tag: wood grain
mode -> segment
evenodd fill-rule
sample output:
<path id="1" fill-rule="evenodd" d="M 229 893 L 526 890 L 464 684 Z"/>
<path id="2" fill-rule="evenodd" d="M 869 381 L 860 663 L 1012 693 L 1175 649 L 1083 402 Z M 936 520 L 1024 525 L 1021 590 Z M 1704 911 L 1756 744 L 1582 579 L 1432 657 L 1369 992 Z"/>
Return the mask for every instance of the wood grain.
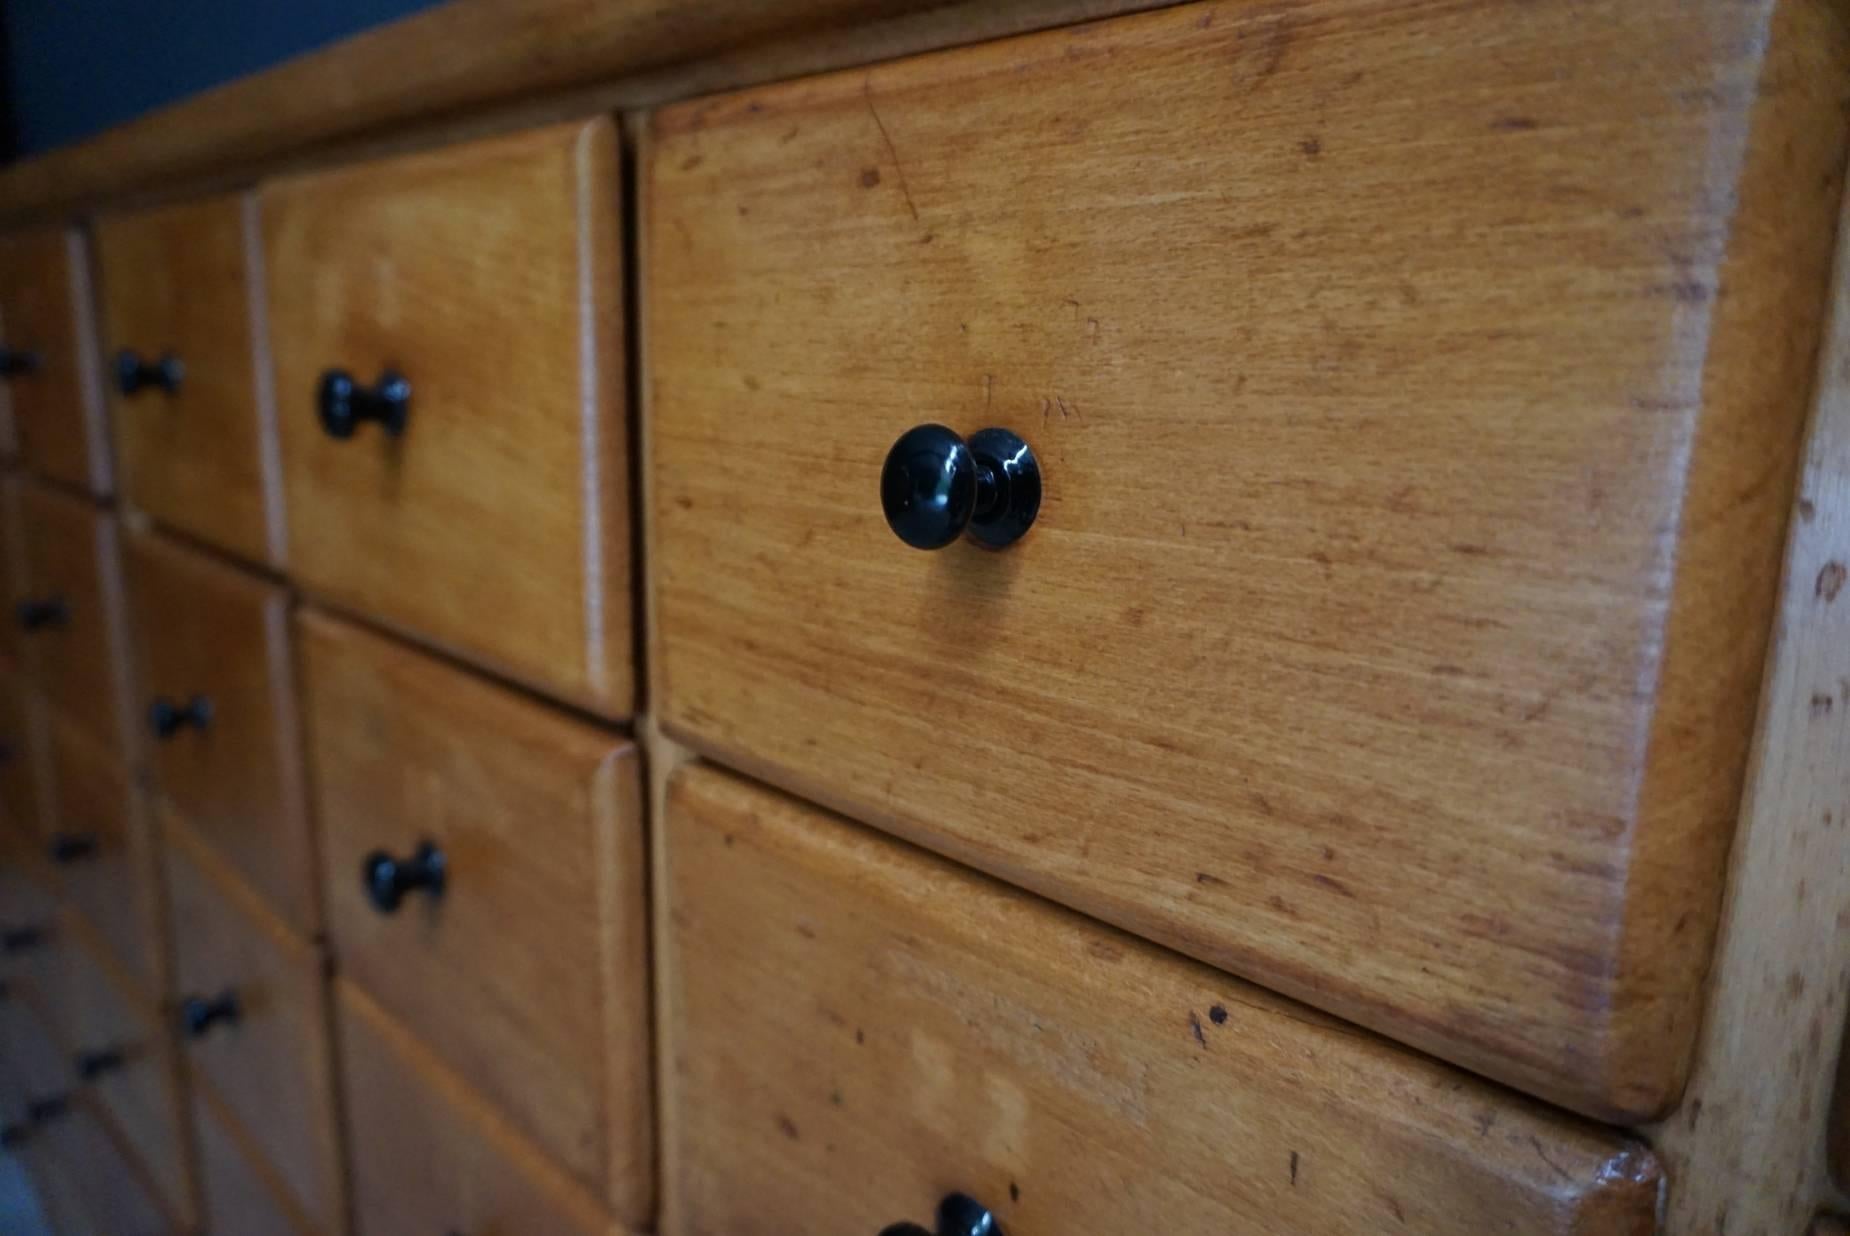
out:
<path id="1" fill-rule="evenodd" d="M 502 1116 L 430 1053 L 418 1037 L 396 1022 L 355 985 L 342 981 L 335 985 L 355 1179 L 355 1236 L 388 1236 L 416 1232 L 543 1233 L 560 1235 L 622 1232 L 589 1193 L 503 1120 Z"/>
<path id="2" fill-rule="evenodd" d="M 0 668 L 0 813 L 4 814 L 6 822 L 23 835 L 41 838 L 48 832 L 46 804 L 50 774 L 49 740 L 42 699 L 16 668 Z"/>
<path id="3" fill-rule="evenodd" d="M 613 124 L 602 118 L 505 139 L 271 184 L 263 194 L 272 335 L 295 573 L 307 589 L 606 716 L 625 715 L 633 701 L 617 158 Z M 323 372 L 336 366 L 369 385 L 389 366 L 413 385 L 409 426 L 398 440 L 367 426 L 347 442 L 328 438 L 317 420 L 316 395 Z"/>
<path id="4" fill-rule="evenodd" d="M 87 1093 L 133 1149 L 152 1181 L 165 1210 L 190 1226 L 197 1207 L 191 1137 L 184 1113 L 174 1037 L 158 1006 L 150 1004 L 92 931 L 72 914 L 60 921 L 58 985 L 50 994 L 67 1058 L 91 1051 L 117 1051 L 125 1058 L 121 1067 L 84 1085 Z"/>
<path id="5" fill-rule="evenodd" d="M 240 1236 L 322 1236 L 288 1197 L 287 1186 L 264 1161 L 261 1152 L 249 1146 L 233 1126 L 235 1121 L 205 1085 L 193 1085 L 193 1107 L 200 1151 L 204 1229 L 212 1233 L 236 1233 Z"/>
<path id="6" fill-rule="evenodd" d="M 929 1215 L 942 1192 L 959 1188 L 986 1202 L 1011 1234 L 1144 1230 L 1319 1233 L 1648 1233 L 1654 1230 L 1659 1171 L 1648 1152 L 1176 956 L 709 768 L 682 769 L 670 785 L 666 837 L 673 942 L 666 1019 L 674 1064 L 666 1096 L 680 1123 L 679 1170 L 666 1181 L 667 1234 L 793 1231 L 843 1236 Z"/>
<path id="7" fill-rule="evenodd" d="M 629 742 L 351 625 L 305 610 L 297 621 L 303 658 L 312 788 L 321 833 L 329 927 L 343 973 L 410 1031 L 632 1225 L 648 1224 L 652 1185 L 646 935 L 640 791 L 635 749 Z M 381 915 L 367 900 L 360 875 L 371 852 L 409 856 L 425 840 L 445 854 L 447 887 L 439 902 L 415 895 L 394 915 Z"/>
<path id="8" fill-rule="evenodd" d="M 54 989 L 63 964 L 54 887 L 39 839 L 10 828 L 0 830 L 0 930 L 32 929 L 44 933 L 38 945 L 0 952 L 0 981 L 10 991 L 17 986 L 45 994 Z M 0 1110 L 0 1119 L 8 1114 Z"/>
<path id="9" fill-rule="evenodd" d="M 1677 1115 L 1650 1132 L 1676 1184 L 1667 1197 L 1669 1236 L 1778 1236 L 1799 1230 L 1828 1194 L 1826 1148 L 1838 1038 L 1850 1009 L 1850 789 L 1843 772 L 1850 764 L 1850 595 L 1839 595 L 1850 557 L 1850 226 L 1839 226 L 1832 315 L 1819 362 L 1811 425 L 1788 542 L 1754 756 L 1734 848 L 1708 1007 L 1688 1095 Z M 1845 199 L 1842 220 L 1850 225 L 1850 199 Z"/>
<path id="10" fill-rule="evenodd" d="M 149 1184 L 142 1167 L 87 1094 L 74 1094 L 72 1111 L 42 1129 L 43 1151 L 54 1161 L 54 1171 L 68 1179 L 85 1216 L 98 1234 L 165 1233 L 181 1230 Z"/>
<path id="11" fill-rule="evenodd" d="M 76 497 L 42 484 L 25 484 L 20 495 L 27 597 L 35 601 L 57 600 L 65 604 L 65 621 L 23 634 L 30 672 L 51 709 L 80 727 L 112 759 L 126 766 L 131 748 L 127 643 L 116 517 Z"/>
<path id="12" fill-rule="evenodd" d="M 339 1232 L 347 1204 L 336 1121 L 335 1080 L 323 959 L 319 950 L 296 936 L 261 900 L 233 878 L 213 852 L 181 829 L 167 828 L 165 856 L 174 933 L 176 999 L 234 991 L 241 1007 L 241 1018 L 183 1046 L 189 1069 L 204 1080 L 222 1106 L 219 1115 L 259 1152 L 288 1190 L 287 1196 L 321 1231 Z"/>
<path id="13" fill-rule="evenodd" d="M 124 556 L 137 683 L 133 696 L 137 713 L 144 717 L 156 697 L 182 704 L 201 694 L 210 702 L 213 717 L 204 732 L 192 727 L 142 745 L 156 791 L 172 809 L 172 818 L 206 842 L 295 930 L 310 937 L 319 931 L 318 865 L 308 815 L 290 636 L 290 600 L 287 590 L 155 534 L 130 532 Z"/>
<path id="14" fill-rule="evenodd" d="M 158 848 L 151 820 L 133 789 L 125 769 L 84 730 L 56 715 L 50 725 L 49 836 L 64 834 L 92 838 L 96 847 L 92 855 L 52 868 L 62 899 L 81 914 L 151 1002 L 166 996 L 169 976 L 167 927 L 160 887 Z"/>
<path id="15" fill-rule="evenodd" d="M 13 424 L 23 462 L 38 474 L 102 495 L 111 492 L 112 461 L 100 384 L 88 250 L 81 232 L 57 225 L 0 237 L 0 327 L 6 347 L 35 352 L 41 368 L 7 381 Z"/>
<path id="16" fill-rule="evenodd" d="M 284 564 L 285 532 L 275 412 L 266 375 L 260 376 L 257 327 L 260 255 L 255 202 L 249 195 L 228 195 L 159 209 L 105 216 L 94 228 L 102 283 L 104 350 L 109 366 L 122 349 L 131 349 L 147 363 L 173 352 L 185 368 L 177 393 L 150 386 L 126 397 L 110 382 L 109 403 L 118 450 L 122 497 L 157 520 L 234 554 L 279 568 Z"/>
<path id="17" fill-rule="evenodd" d="M 19 504 L 22 485 L 17 472 L 9 470 L 0 473 L 0 603 L 4 603 L 6 616 L 14 614 L 19 601 L 24 599 L 26 586 L 23 517 Z M 17 622 L 3 620 L 0 624 L 0 661 L 11 668 L 23 666 L 25 651 Z"/>
<path id="18" fill-rule="evenodd" d="M 1581 9 L 1312 1 L 1283 7 L 1204 4 L 662 110 L 643 154 L 656 697 L 669 735 L 881 827 L 1589 1115 L 1637 1120 L 1672 1107 L 1685 1078 L 1745 757 L 1805 403 L 1845 139 L 1843 10 L 1805 0 L 1708 10 L 1698 23 L 1667 0 Z M 1047 469 L 1040 524 L 1005 554 L 910 552 L 885 529 L 876 498 L 880 461 L 901 430 L 925 420 L 1023 431 Z"/>

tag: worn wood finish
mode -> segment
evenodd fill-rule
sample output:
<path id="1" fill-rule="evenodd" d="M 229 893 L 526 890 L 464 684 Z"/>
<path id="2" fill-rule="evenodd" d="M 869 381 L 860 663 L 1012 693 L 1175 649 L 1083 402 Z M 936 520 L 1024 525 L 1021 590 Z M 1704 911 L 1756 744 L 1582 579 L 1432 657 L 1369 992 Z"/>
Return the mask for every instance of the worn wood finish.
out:
<path id="1" fill-rule="evenodd" d="M 86 837 L 95 843 L 91 854 L 51 868 L 62 896 L 95 929 L 111 953 L 133 977 L 145 999 L 154 1000 L 166 995 L 167 970 L 165 921 L 160 897 L 157 848 L 150 820 L 124 769 L 86 731 L 57 716 L 50 724 L 50 783 L 47 842 L 56 836 Z"/>
<path id="2" fill-rule="evenodd" d="M 288 1198 L 287 1187 L 256 1149 L 249 1146 L 208 1086 L 195 1084 L 193 1093 L 202 1182 L 202 1215 L 207 1233 L 235 1233 L 239 1236 L 324 1236 Z"/>
<path id="3" fill-rule="evenodd" d="M 271 184 L 263 192 L 271 325 L 295 574 L 309 590 L 610 717 L 629 712 L 633 699 L 617 156 L 614 124 L 602 119 Z M 337 366 L 369 385 L 389 366 L 413 386 L 408 429 L 396 440 L 368 425 L 349 441 L 332 440 L 318 423 L 316 396 L 323 372 Z"/>
<path id="4" fill-rule="evenodd" d="M 1799 1230 L 1827 1191 L 1826 1146 L 1838 1036 L 1850 1009 L 1850 782 L 1850 595 L 1839 595 L 1850 563 L 1850 226 L 1839 226 L 1833 312 L 1820 359 L 1810 434 L 1788 539 L 1754 759 L 1730 866 L 1729 887 L 1696 1067 L 1683 1108 L 1651 1134 L 1675 1180 L 1666 1212 L 1671 1236 L 1778 1236 Z M 1850 225 L 1850 197 L 1841 218 Z"/>
<path id="5" fill-rule="evenodd" d="M 339 981 L 336 1001 L 353 1163 L 356 1236 L 387 1236 L 415 1232 L 546 1233 L 550 1236 L 622 1232 L 585 1189 L 511 1127 L 498 1111 L 432 1055 L 419 1037 L 397 1023 L 357 985 Z"/>
<path id="6" fill-rule="evenodd" d="M 1823 290 L 1824 243 L 1841 176 L 1847 50 L 1841 6 L 1755 3 L 1685 18 L 1670 1 L 1576 9 L 1316 1 L 1282 8 L 1207 4 L 680 106 L 658 113 L 644 161 L 657 697 L 670 735 L 953 856 L 1582 1112 L 1636 1120 L 1672 1106 L 1685 1075 L 1748 739 Z M 907 551 L 884 526 L 877 499 L 880 462 L 902 429 L 927 420 L 1022 430 L 1047 469 L 1040 524 L 1007 553 Z"/>
<path id="7" fill-rule="evenodd" d="M 85 1090 L 133 1148 L 164 1202 L 164 1209 L 190 1223 L 195 1207 L 191 1141 L 186 1127 L 173 1037 L 158 1009 L 150 1004 L 90 930 L 71 914 L 60 922 L 58 982 L 50 996 L 65 1050 L 74 1063 L 78 1054 L 111 1051 L 123 1056 L 121 1065 L 85 1084 Z"/>
<path id="8" fill-rule="evenodd" d="M 312 787 L 321 835 L 329 927 L 343 973 L 505 1112 L 512 1123 L 607 1200 L 619 1218 L 640 1227 L 649 1223 L 652 1179 L 645 898 L 638 765 L 631 743 L 348 624 L 306 610 L 299 619 Z M 393 915 L 380 914 L 367 899 L 359 874 L 371 852 L 407 856 L 428 840 L 445 854 L 447 889 L 437 902 L 416 893 Z"/>
<path id="9" fill-rule="evenodd" d="M 261 900 L 231 877 L 215 854 L 183 829 L 166 828 L 166 866 L 174 932 L 177 1000 L 234 991 L 242 1011 L 239 1020 L 182 1045 L 189 1065 L 223 1105 L 219 1115 L 259 1151 L 288 1191 L 287 1197 L 321 1230 L 338 1232 L 346 1202 L 337 1135 L 332 1054 L 323 961 L 319 951 L 296 936 Z"/>
<path id="10" fill-rule="evenodd" d="M 78 230 L 57 225 L 0 237 L 0 339 L 7 347 L 36 353 L 41 364 L 37 371 L 6 380 L 15 432 L 23 462 L 37 473 L 100 495 L 111 491 L 112 465 L 95 342 L 91 280 L 87 244 Z"/>
<path id="11" fill-rule="evenodd" d="M 670 783 L 666 831 L 671 937 L 666 1015 L 672 1063 L 665 1096 L 679 1123 L 676 1169 L 666 1184 L 667 1234 L 795 1231 L 846 1236 L 929 1214 L 942 1192 L 957 1187 L 987 1202 L 1011 1234 L 1141 1230 L 1339 1233 L 1651 1233 L 1660 1174 L 1649 1152 L 1232 979 L 712 769 L 689 768 Z"/>
<path id="12" fill-rule="evenodd" d="M 212 717 L 204 731 L 191 727 L 143 744 L 156 791 L 173 809 L 179 823 L 202 838 L 292 926 L 307 936 L 319 931 L 318 867 L 308 819 L 289 627 L 290 599 L 285 589 L 154 534 L 130 532 L 124 555 L 137 682 L 134 708 L 144 718 L 156 697 L 182 704 L 201 694 L 210 702 Z"/>
<path id="13" fill-rule="evenodd" d="M 64 620 L 24 634 L 28 666 L 51 708 L 83 728 L 91 740 L 120 763 L 128 760 L 127 657 L 116 517 L 80 499 L 44 485 L 27 484 L 21 494 L 26 595 L 34 601 L 59 600 L 66 607 Z"/>
<path id="14" fill-rule="evenodd" d="M 244 558 L 281 567 L 285 557 L 280 462 L 267 371 L 267 343 L 258 332 L 260 255 L 254 200 L 248 195 L 230 195 L 153 210 L 107 216 L 97 222 L 95 236 L 102 281 L 102 321 L 110 375 L 118 352 L 128 348 L 150 363 L 171 351 L 184 366 L 184 378 L 175 394 L 151 386 L 126 396 L 111 382 L 108 392 L 125 500 L 162 522 Z"/>

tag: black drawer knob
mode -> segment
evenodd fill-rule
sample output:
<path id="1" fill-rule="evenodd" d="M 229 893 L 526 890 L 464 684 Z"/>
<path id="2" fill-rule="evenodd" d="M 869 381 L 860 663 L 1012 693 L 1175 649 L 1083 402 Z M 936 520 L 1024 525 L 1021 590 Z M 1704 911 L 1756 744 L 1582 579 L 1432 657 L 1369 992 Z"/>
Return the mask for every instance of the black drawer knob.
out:
<path id="1" fill-rule="evenodd" d="M 195 1040 L 201 1039 L 217 1025 L 235 1025 L 242 1017 L 241 1004 L 235 990 L 227 989 L 214 996 L 195 995 L 185 998 L 179 1006 L 180 1029 L 187 1038 Z"/>
<path id="2" fill-rule="evenodd" d="M 73 1062 L 79 1077 L 86 1082 L 93 1082 L 121 1069 L 127 1062 L 126 1054 L 118 1047 L 108 1047 L 79 1052 L 75 1056 Z"/>
<path id="3" fill-rule="evenodd" d="M 901 436 L 888 453 L 881 475 L 881 500 L 888 524 L 904 543 L 919 549 L 941 549 L 966 534 L 980 545 L 997 549 L 1010 545 L 1026 533 L 1037 516 L 1042 496 L 1041 472 L 1033 452 L 1019 436 L 1003 428 L 980 429 L 967 441 L 943 425 L 929 424 L 914 427 Z"/>
<path id="4" fill-rule="evenodd" d="M 148 715 L 151 729 L 156 738 L 164 741 L 172 738 L 189 726 L 201 732 L 207 729 L 213 717 L 213 706 L 209 698 L 196 693 L 184 702 L 177 702 L 166 697 L 156 697 L 150 705 Z"/>
<path id="5" fill-rule="evenodd" d="M 25 631 L 32 632 L 65 627 L 69 620 L 69 607 L 61 597 L 48 597 L 39 599 L 30 599 L 20 602 L 16 608 L 16 615 L 19 626 Z"/>
<path id="6" fill-rule="evenodd" d="M 26 1109 L 28 1120 L 35 1125 L 41 1125 L 61 1118 L 69 1111 L 70 1095 L 62 1093 L 57 1093 L 29 1099 Z"/>
<path id="7" fill-rule="evenodd" d="M 7 955 L 17 955 L 34 951 L 43 946 L 49 938 L 49 932 L 43 927 L 36 924 L 10 927 L 0 931 L 0 953 Z"/>
<path id="8" fill-rule="evenodd" d="M 157 360 L 147 360 L 131 349 L 124 349 L 116 355 L 116 378 L 119 391 L 125 396 L 132 396 L 146 389 L 157 388 L 169 394 L 178 393 L 185 376 L 184 365 L 178 356 L 171 352 L 166 353 Z"/>
<path id="9" fill-rule="evenodd" d="M 446 861 L 443 852 L 432 842 L 421 843 L 409 858 L 399 859 L 382 850 L 372 852 L 363 860 L 362 877 L 365 890 L 374 908 L 385 915 L 395 912 L 409 892 L 420 889 L 433 898 L 442 896 L 446 881 Z"/>
<path id="10" fill-rule="evenodd" d="M 882 1230 L 881 1236 L 1004 1236 L 1003 1230 L 992 1214 L 983 1206 L 967 1196 L 953 1193 L 941 1200 L 938 1212 L 935 1233 L 915 1224 L 903 1223 L 892 1225 Z"/>
<path id="11" fill-rule="evenodd" d="M 54 863 L 68 866 L 94 858 L 98 854 L 99 842 L 95 834 L 66 832 L 53 835 L 47 846 L 47 854 Z"/>
<path id="12" fill-rule="evenodd" d="M 38 353 L 30 350 L 0 347 L 0 378 L 11 378 L 38 372 L 42 367 L 42 359 Z"/>
<path id="13" fill-rule="evenodd" d="M 329 370 L 322 375 L 318 393 L 318 408 L 322 426 L 330 437 L 342 440 L 351 438 L 361 423 L 377 422 L 389 436 L 397 437 L 403 433 L 407 425 L 411 392 L 410 381 L 389 369 L 383 372 L 375 386 L 369 388 L 358 385 L 350 374 L 343 370 Z"/>

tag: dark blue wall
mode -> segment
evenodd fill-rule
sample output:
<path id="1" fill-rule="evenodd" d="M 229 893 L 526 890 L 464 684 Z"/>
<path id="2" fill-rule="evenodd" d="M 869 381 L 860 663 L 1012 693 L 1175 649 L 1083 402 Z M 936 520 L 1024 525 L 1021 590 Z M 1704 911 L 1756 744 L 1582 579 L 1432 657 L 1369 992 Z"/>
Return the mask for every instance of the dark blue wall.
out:
<path id="1" fill-rule="evenodd" d="M 436 0 L 1 0 L 10 70 L 13 119 L 20 153 L 31 153 L 68 143 L 215 84 L 270 66 L 298 53 L 433 4 Z"/>

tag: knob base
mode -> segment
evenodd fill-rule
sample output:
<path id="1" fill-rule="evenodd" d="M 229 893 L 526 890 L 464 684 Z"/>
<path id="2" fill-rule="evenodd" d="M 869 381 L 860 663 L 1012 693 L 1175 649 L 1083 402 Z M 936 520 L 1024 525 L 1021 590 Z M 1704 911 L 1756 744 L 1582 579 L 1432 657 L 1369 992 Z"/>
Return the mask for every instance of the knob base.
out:
<path id="1" fill-rule="evenodd" d="M 987 471 L 991 484 L 979 484 L 978 500 L 965 534 L 986 548 L 1001 549 L 1020 539 L 1034 525 L 1042 500 L 1041 468 L 1030 446 L 1015 433 L 1003 428 L 986 428 L 971 435 L 967 445 L 977 464 L 980 478 Z"/>

